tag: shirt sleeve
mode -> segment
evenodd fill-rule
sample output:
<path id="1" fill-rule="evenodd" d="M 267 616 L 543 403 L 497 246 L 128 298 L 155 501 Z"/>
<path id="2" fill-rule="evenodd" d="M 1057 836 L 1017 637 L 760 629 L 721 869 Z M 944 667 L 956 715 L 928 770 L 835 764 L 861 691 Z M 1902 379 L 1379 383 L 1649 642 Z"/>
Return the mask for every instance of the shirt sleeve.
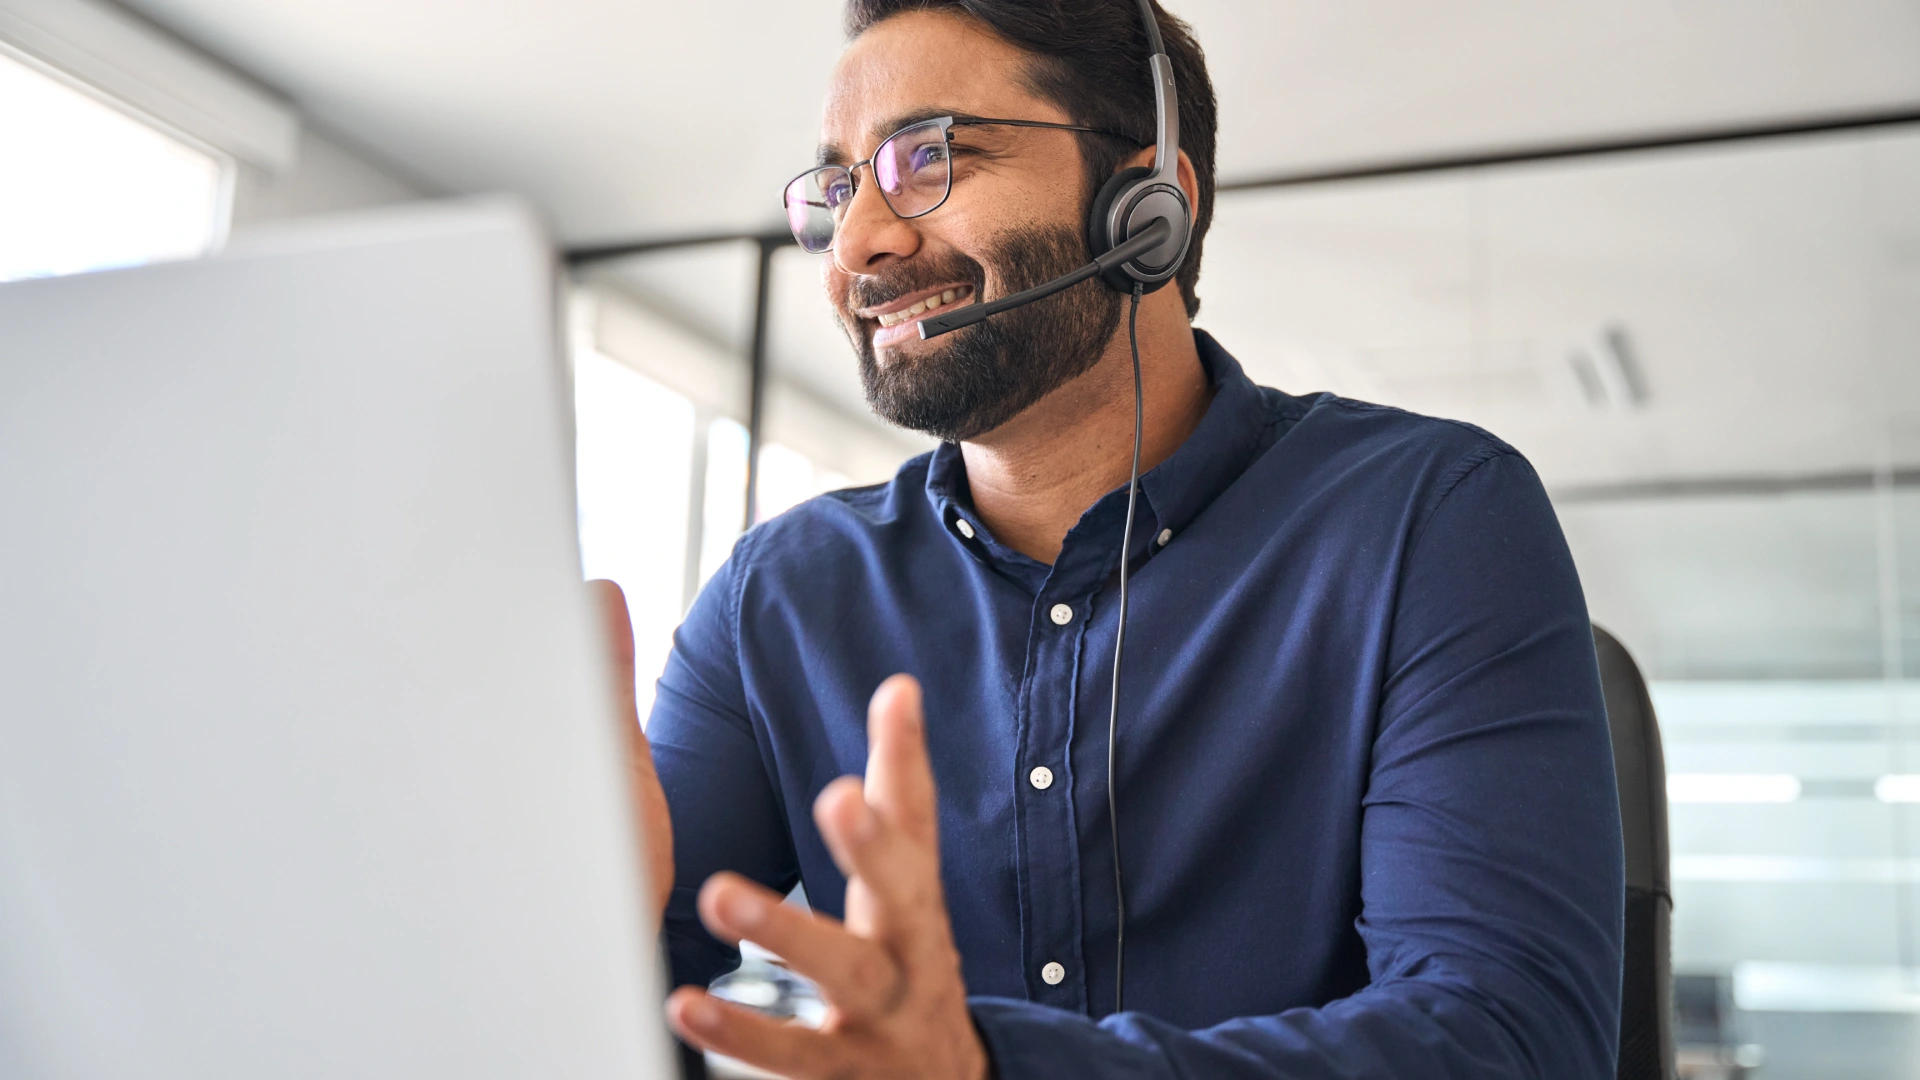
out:
<path id="1" fill-rule="evenodd" d="M 1318 1007 L 1233 1019 L 1200 1031 L 1181 1030 L 1139 1013 L 1122 1013 L 1101 1021 L 1012 999 L 973 998 L 974 1019 L 1003 1080 L 1072 1075 L 1163 1080 L 1195 1077 L 1300 1080 L 1374 1078 L 1609 1080 L 1614 1076 L 1620 988 L 1624 889 L 1621 839 L 1610 743 L 1591 633 L 1577 575 L 1548 499 L 1529 465 L 1511 450 L 1490 447 L 1458 464 L 1423 521 L 1417 522 L 1402 566 L 1362 828 L 1362 911 L 1356 925 L 1366 947 L 1372 982 L 1355 995 Z"/>
<path id="2" fill-rule="evenodd" d="M 695 908 L 699 888 L 711 874 L 726 868 L 783 893 L 798 883 L 798 868 L 779 795 L 768 774 L 760 741 L 750 719 L 738 656 L 738 589 L 754 537 L 750 533 L 703 589 L 675 636 L 646 727 L 657 772 L 669 805 L 674 840 L 675 880 L 661 928 L 673 985 L 704 985 L 739 965 L 739 951 L 707 933 Z"/>

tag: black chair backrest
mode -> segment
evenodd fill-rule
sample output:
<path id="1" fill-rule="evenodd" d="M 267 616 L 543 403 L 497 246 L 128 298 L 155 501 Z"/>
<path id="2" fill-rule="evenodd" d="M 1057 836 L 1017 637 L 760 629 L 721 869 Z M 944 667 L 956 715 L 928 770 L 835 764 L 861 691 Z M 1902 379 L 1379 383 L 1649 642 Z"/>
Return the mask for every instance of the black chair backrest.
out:
<path id="1" fill-rule="evenodd" d="M 1644 679 L 1630 654 L 1611 634 L 1596 626 L 1594 636 L 1613 747 L 1624 843 L 1626 892 L 1625 947 L 1618 1080 L 1674 1080 L 1675 1070 L 1670 933 L 1672 901 L 1670 882 L 1666 782 L 1661 736 Z"/>

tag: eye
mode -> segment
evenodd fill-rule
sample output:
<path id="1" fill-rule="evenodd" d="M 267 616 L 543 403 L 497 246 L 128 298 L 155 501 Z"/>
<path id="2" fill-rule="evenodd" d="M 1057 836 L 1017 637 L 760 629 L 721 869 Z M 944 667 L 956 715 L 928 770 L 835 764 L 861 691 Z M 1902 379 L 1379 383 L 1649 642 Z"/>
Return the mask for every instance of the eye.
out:
<path id="1" fill-rule="evenodd" d="M 854 193 L 854 186 L 847 177 L 841 175 L 824 185 L 823 200 L 829 209 L 837 210 L 850 201 Z"/>
<path id="2" fill-rule="evenodd" d="M 914 147 L 909 158 L 909 166 L 912 172 L 919 172 L 945 163 L 949 160 L 946 142 L 940 142 L 931 142 Z"/>

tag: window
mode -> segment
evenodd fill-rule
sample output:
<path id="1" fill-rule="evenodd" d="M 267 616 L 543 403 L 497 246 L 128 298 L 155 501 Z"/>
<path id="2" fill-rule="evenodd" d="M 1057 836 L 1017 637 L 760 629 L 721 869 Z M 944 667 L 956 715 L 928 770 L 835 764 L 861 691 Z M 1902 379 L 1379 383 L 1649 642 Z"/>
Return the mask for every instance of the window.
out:
<path id="1" fill-rule="evenodd" d="M 578 510 L 582 562 L 586 577 L 613 579 L 625 593 L 634 632 L 639 713 L 644 719 L 651 708 L 654 681 L 664 663 L 682 613 L 695 421 L 690 401 L 598 352 L 584 350 L 577 354 L 575 370 Z"/>
<path id="2" fill-rule="evenodd" d="M 845 475 L 829 470 L 819 469 L 809 457 L 799 451 L 777 442 L 769 442 L 760 450 L 759 501 L 758 512 L 760 520 L 764 521 L 823 492 L 848 486 L 853 482 Z"/>
<path id="3" fill-rule="evenodd" d="M 703 584 L 727 558 L 741 533 L 748 438 L 745 427 L 733 420 L 724 418 L 714 421 L 709 429 L 704 523 L 698 581 Z M 806 454 L 777 442 L 767 442 L 759 451 L 758 504 L 756 523 L 765 521 L 816 495 L 852 485 L 854 480 L 837 471 L 818 468 Z"/>
<path id="4" fill-rule="evenodd" d="M 707 435 L 707 467 L 705 477 L 704 514 L 698 580 L 702 585 L 726 561 L 742 531 L 747 474 L 748 434 L 744 426 L 731 419 L 721 418 L 711 423 Z"/>
<path id="5" fill-rule="evenodd" d="M 225 160 L 193 147 L 25 63 L 0 54 L 0 182 L 0 281 L 111 268 L 205 254 L 219 241 L 226 223 L 229 170 Z"/>

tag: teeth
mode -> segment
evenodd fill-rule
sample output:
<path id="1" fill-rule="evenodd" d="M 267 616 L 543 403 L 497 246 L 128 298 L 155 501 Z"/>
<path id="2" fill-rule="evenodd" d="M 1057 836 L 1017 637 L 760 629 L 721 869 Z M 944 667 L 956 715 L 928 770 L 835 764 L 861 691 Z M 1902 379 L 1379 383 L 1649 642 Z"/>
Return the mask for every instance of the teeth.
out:
<path id="1" fill-rule="evenodd" d="M 927 297 L 915 303 L 905 310 L 877 315 L 875 320 L 883 327 L 890 327 L 898 325 L 924 313 L 954 302 L 960 294 L 958 290 L 948 289 L 937 295 Z"/>

